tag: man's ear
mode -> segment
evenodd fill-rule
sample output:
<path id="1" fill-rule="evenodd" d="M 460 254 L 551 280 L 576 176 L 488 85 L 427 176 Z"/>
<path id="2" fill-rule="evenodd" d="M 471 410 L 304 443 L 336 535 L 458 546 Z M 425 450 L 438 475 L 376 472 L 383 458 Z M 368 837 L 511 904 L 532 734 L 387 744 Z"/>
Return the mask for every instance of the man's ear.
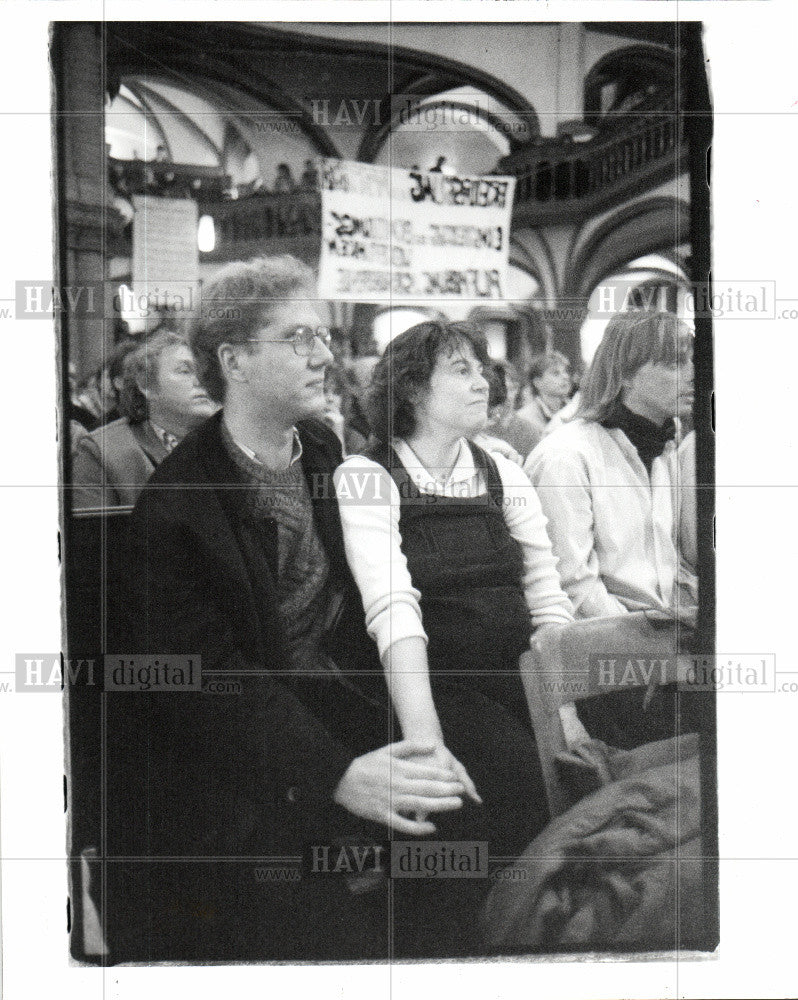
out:
<path id="1" fill-rule="evenodd" d="M 217 358 L 222 372 L 226 379 L 239 382 L 248 381 L 245 360 L 248 356 L 245 347 L 236 344 L 224 343 L 217 348 Z"/>

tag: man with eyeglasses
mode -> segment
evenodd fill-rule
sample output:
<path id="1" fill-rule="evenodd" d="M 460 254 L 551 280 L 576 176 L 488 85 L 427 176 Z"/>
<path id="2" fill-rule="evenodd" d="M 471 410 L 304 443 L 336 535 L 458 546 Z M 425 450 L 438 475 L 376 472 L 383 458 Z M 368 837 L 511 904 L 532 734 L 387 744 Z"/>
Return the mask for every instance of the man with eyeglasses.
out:
<path id="1" fill-rule="evenodd" d="M 435 832 L 435 815 L 461 808 L 464 789 L 450 772 L 425 760 L 432 748 L 399 739 L 374 646 L 365 631 L 363 607 L 346 563 L 332 473 L 342 459 L 338 438 L 324 423 L 324 372 L 331 360 L 329 331 L 320 322 L 311 270 L 290 256 L 228 265 L 203 292 L 201 315 L 190 337 L 200 382 L 222 409 L 182 441 L 159 467 L 134 508 L 129 583 L 130 652 L 165 661 L 180 654 L 200 662 L 203 689 L 108 696 L 109 731 L 116 733 L 126 777 L 109 790 L 109 853 L 151 859 L 128 871 L 112 869 L 110 899 L 112 958 L 198 960 L 360 958 L 388 956 L 390 901 L 379 844 L 391 835 L 422 836 Z M 353 855 L 339 851 L 355 843 L 365 872 L 354 878 L 300 872 L 297 862 L 303 851 L 324 864 L 351 864 Z M 136 787 L 145 801 L 130 802 Z"/>

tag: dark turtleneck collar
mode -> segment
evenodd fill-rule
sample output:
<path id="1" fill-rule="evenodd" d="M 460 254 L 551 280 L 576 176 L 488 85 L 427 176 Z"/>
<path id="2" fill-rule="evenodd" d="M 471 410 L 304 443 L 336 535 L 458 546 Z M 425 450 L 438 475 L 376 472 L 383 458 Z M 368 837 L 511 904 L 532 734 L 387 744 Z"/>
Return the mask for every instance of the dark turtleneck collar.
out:
<path id="1" fill-rule="evenodd" d="M 663 453 L 666 443 L 675 438 L 676 428 L 675 420 L 668 418 L 661 426 L 630 410 L 619 400 L 609 415 L 601 421 L 601 425 L 608 429 L 617 428 L 623 431 L 636 449 L 649 474 L 652 468 L 653 460 Z"/>

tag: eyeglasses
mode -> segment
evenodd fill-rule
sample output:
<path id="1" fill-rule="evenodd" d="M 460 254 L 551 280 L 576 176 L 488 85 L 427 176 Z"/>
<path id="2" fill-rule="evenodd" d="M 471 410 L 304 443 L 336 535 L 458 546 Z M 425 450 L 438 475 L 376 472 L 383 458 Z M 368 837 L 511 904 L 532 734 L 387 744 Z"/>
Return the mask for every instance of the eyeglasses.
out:
<path id="1" fill-rule="evenodd" d="M 321 326 L 315 328 L 307 325 L 300 325 L 295 328 L 289 336 L 274 340 L 264 340 L 260 338 L 248 338 L 247 343 L 291 343 L 297 356 L 304 357 L 310 356 L 314 348 L 317 339 L 327 348 L 331 342 L 331 332 L 327 327 Z"/>

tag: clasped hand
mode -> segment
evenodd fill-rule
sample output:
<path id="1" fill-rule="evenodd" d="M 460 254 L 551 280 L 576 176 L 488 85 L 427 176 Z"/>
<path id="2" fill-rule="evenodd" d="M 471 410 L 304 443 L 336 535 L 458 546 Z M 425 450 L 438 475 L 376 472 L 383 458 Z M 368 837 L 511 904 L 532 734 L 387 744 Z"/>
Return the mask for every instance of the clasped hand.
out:
<path id="1" fill-rule="evenodd" d="M 402 833 L 419 836 L 434 833 L 436 829 L 428 815 L 462 808 L 464 793 L 480 804 L 481 800 L 464 767 L 441 744 L 404 739 L 353 759 L 335 791 L 333 800 L 357 816 L 386 825 Z"/>

